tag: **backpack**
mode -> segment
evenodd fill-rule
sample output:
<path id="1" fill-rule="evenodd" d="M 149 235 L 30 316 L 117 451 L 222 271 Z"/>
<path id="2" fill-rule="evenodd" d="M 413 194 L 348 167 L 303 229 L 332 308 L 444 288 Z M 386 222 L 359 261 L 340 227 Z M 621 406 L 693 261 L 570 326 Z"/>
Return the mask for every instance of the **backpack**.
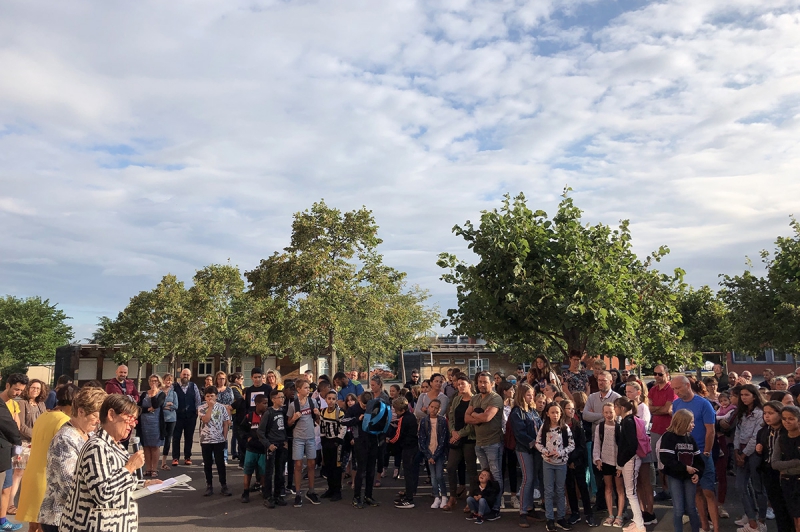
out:
<path id="1" fill-rule="evenodd" d="M 313 411 L 316 407 L 316 409 L 321 410 L 320 405 L 310 395 L 307 397 L 309 404 L 309 408 Z M 295 412 L 301 412 L 301 406 L 298 398 L 296 396 L 294 402 L 294 406 Z M 312 412 L 312 417 L 315 425 L 319 425 L 320 421 L 320 417 Z"/>
<path id="2" fill-rule="evenodd" d="M 504 435 L 504 445 L 506 449 L 513 451 L 516 449 L 516 439 L 513 433 L 513 429 L 511 423 L 511 415 L 510 413 L 506 423 Z"/>
<path id="3" fill-rule="evenodd" d="M 645 422 L 641 418 L 634 416 L 636 427 L 637 439 L 638 443 L 636 451 L 636 455 L 643 458 L 651 454 L 652 451 L 650 443 L 650 439 L 647 433 Z"/>
<path id="4" fill-rule="evenodd" d="M 364 416 L 361 427 L 364 432 L 375 435 L 379 435 L 387 433 L 392 419 L 392 413 L 391 409 L 387 407 L 385 403 L 379 399 L 372 399 L 367 403 Z"/>

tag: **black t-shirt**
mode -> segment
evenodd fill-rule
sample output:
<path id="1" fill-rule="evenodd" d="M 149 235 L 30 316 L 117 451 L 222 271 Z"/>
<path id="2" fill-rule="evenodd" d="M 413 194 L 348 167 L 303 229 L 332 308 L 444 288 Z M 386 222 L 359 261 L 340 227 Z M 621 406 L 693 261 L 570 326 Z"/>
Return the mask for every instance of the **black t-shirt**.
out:
<path id="1" fill-rule="evenodd" d="M 781 460 L 784 461 L 800 459 L 800 436 L 793 438 L 790 437 L 785 433 L 779 436 L 781 455 Z"/>
<path id="2" fill-rule="evenodd" d="M 248 413 L 255 410 L 255 406 L 254 399 L 259 395 L 266 395 L 269 407 L 271 404 L 269 397 L 272 390 L 271 385 L 263 384 L 260 386 L 251 386 L 245 389 L 245 404 Z"/>

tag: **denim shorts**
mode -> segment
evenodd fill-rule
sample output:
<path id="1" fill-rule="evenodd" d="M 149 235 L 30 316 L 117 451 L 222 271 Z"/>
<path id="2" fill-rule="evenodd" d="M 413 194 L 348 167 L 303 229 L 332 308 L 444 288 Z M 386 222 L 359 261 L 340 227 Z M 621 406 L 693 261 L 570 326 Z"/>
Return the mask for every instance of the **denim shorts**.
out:
<path id="1" fill-rule="evenodd" d="M 316 442 L 315 438 L 303 439 L 294 438 L 292 442 L 292 460 L 301 460 L 305 458 L 309 460 L 316 460 Z"/>
<path id="2" fill-rule="evenodd" d="M 5 472 L 5 476 L 2 488 L 4 490 L 12 487 L 13 481 L 13 469 L 14 468 L 10 469 Z"/>
<path id="3" fill-rule="evenodd" d="M 698 483 L 701 489 L 711 491 L 715 491 L 716 483 L 716 474 L 714 462 L 711 456 L 707 456 L 703 454 L 702 456 L 704 463 L 704 472 Z"/>

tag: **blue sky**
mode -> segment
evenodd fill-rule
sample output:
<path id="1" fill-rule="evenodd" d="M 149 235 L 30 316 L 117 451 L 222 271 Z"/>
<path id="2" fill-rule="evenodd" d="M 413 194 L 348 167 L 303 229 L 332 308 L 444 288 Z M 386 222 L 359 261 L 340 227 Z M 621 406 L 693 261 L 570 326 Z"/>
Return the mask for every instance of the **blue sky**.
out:
<path id="1" fill-rule="evenodd" d="M 719 273 L 741 273 L 746 259 L 789 232 L 789 216 L 800 211 L 798 121 L 800 107 L 800 5 L 796 0 L 642 1 L 518 0 L 417 2 L 315 1 L 36 2 L 13 0 L 0 5 L 0 224 L 0 293 L 47 296 L 71 314 L 78 339 L 90 335 L 99 315 L 115 315 L 137 291 L 151 288 L 169 271 L 188 281 L 198 267 L 228 260 L 246 270 L 288 243 L 291 215 L 322 198 L 340 209 L 371 208 L 380 226 L 385 260 L 431 291 L 442 312 L 455 303 L 452 288 L 439 281 L 435 258 L 443 250 L 468 255 L 450 228 L 498 205 L 502 194 L 524 192 L 532 206 L 553 213 L 563 187 L 568 184 L 587 221 L 614 224 L 630 218 L 636 249 L 643 255 L 665 243 L 673 251 L 661 268 L 684 267 L 689 283 L 716 287 Z"/>

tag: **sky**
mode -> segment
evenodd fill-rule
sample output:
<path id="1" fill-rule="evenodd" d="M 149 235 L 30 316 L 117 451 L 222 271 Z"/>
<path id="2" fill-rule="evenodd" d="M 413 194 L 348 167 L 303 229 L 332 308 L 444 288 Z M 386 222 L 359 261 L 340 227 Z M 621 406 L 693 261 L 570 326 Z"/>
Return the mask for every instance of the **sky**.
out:
<path id="1" fill-rule="evenodd" d="M 717 288 L 720 274 L 738 274 L 780 235 L 790 235 L 789 216 L 800 214 L 800 0 L 594 0 L 288 1 L 6 1 L 0 8 L 0 294 L 46 297 L 72 317 L 76 340 L 90 336 L 100 315 L 115 316 L 138 291 L 151 289 L 168 272 L 187 282 L 206 264 L 231 262 L 246 271 L 289 243 L 292 215 L 321 199 L 342 210 L 370 208 L 380 228 L 385 263 L 408 273 L 408 280 L 428 289 L 442 312 L 455 305 L 455 289 L 441 281 L 435 257 L 444 251 L 470 258 L 451 228 L 499 206 L 504 194 L 525 193 L 529 207 L 554 213 L 565 185 L 589 222 L 615 225 L 629 218 L 635 250 L 643 256 L 664 244 L 672 250 L 659 269 L 683 268 L 691 285 Z"/>

